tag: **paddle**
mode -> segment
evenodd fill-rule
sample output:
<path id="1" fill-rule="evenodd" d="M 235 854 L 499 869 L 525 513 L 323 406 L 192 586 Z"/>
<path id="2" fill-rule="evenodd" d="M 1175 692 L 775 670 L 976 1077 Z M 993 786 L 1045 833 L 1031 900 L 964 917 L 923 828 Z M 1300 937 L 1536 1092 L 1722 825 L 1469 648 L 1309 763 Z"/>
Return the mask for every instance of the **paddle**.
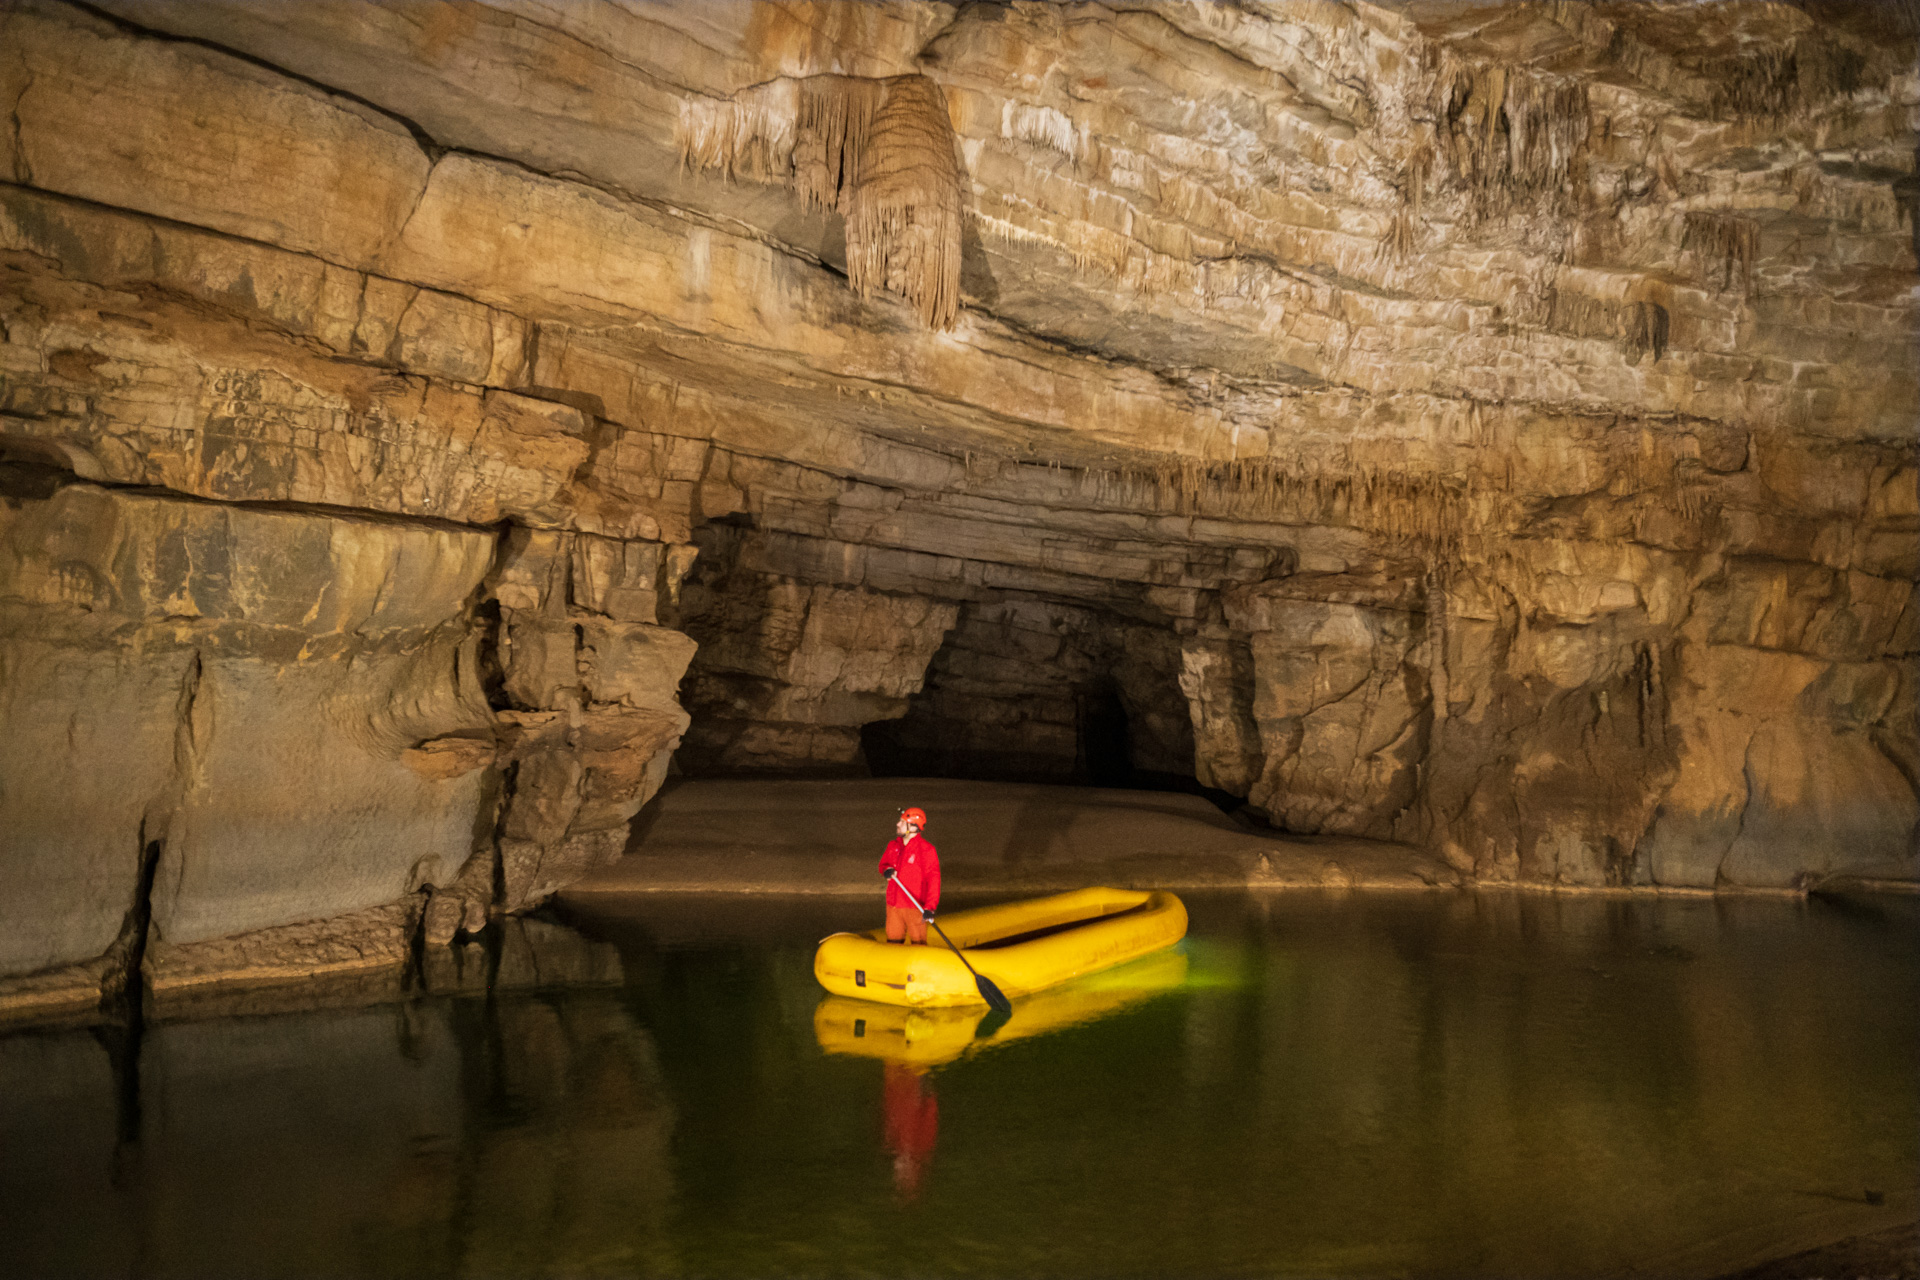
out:
<path id="1" fill-rule="evenodd" d="M 954 944 L 938 923 L 929 916 L 928 921 L 976 980 L 977 987 L 981 995 L 993 1011 L 1002 1015 L 1010 1015 L 1012 1011 L 1011 1003 L 995 984 L 975 970 L 962 951 Z M 889 878 L 924 916 L 928 915 L 915 896 L 895 877 L 890 874 Z"/>

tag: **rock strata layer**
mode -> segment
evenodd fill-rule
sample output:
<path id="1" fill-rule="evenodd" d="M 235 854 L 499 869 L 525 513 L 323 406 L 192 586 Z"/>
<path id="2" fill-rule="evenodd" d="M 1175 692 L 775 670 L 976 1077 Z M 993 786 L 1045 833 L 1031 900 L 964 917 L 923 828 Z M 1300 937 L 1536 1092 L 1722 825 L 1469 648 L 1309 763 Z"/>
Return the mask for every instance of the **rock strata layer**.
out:
<path id="1" fill-rule="evenodd" d="M 1290 832 L 1401 840 L 1484 882 L 1709 887 L 1920 878 L 1915 327 L 1915 30 L 1904 9 L 1868 4 L 1080 4 L 417 5 L 17 0 L 0 19 L 0 707 L 0 1004 L 90 1003 L 129 973 L 294 975 L 468 933 L 614 858 L 680 745 L 688 771 L 908 769 L 1028 778 L 1174 773 L 1230 795 Z"/>

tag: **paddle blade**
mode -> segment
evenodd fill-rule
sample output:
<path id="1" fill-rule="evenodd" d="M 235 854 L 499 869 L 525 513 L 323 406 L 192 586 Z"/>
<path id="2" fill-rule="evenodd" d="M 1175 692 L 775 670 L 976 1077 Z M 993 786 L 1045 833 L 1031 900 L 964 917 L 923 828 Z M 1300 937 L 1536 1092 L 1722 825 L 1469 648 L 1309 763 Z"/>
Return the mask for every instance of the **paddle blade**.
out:
<path id="1" fill-rule="evenodd" d="M 995 984 L 988 979 L 976 973 L 976 984 L 981 995 L 993 1011 L 1004 1016 L 1010 1015 L 1012 1011 L 1011 1003 Z"/>

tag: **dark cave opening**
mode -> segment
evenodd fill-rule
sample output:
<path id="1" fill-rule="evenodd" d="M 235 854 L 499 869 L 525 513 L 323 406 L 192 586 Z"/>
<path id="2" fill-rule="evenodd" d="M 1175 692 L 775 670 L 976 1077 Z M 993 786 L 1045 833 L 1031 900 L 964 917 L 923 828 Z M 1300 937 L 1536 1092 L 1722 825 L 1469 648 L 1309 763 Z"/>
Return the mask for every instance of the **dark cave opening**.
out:
<path id="1" fill-rule="evenodd" d="M 1180 685 L 1181 639 L 1171 628 L 1089 602 L 1016 594 L 961 601 L 873 584 L 866 560 L 807 539 L 763 529 L 750 514 L 710 517 L 693 530 L 700 553 L 664 620 L 682 628 L 700 644 L 678 694 L 693 719 L 673 762 L 676 775 L 688 778 L 796 778 L 924 777 L 1177 792 L 1198 795 L 1228 815 L 1244 809 L 1243 798 L 1197 781 L 1190 704 Z"/>
<path id="2" fill-rule="evenodd" d="M 1042 756 L 1021 736 L 1017 719 L 999 739 L 977 731 L 987 725 L 976 722 L 964 745 L 930 740 L 920 698 L 905 719 L 874 721 L 863 726 L 860 735 L 865 774 L 874 777 L 934 777 L 1183 793 L 1198 796 L 1235 820 L 1262 827 L 1267 825 L 1247 810 L 1244 797 L 1200 783 L 1190 772 L 1143 766 L 1139 761 L 1141 743 L 1119 687 L 1111 681 L 1074 691 L 1071 751 Z M 1010 693 L 1003 700 L 1007 709 L 1019 704 L 1019 695 Z M 994 712 L 988 708 L 981 721 L 991 721 Z"/>
<path id="3" fill-rule="evenodd" d="M 1117 689 L 1109 683 L 1084 691 L 1079 698 L 1076 775 L 1090 785 L 1102 787 L 1126 787 L 1134 771 L 1131 753 L 1128 716 Z"/>

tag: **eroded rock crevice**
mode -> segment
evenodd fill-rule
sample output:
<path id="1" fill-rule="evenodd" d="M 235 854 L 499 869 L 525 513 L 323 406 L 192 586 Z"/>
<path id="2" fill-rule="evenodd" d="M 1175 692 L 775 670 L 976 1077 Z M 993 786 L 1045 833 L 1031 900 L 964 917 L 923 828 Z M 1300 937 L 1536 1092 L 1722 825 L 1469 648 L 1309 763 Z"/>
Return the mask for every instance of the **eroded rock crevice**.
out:
<path id="1" fill-rule="evenodd" d="M 264 982 L 393 965 L 525 909 L 613 856 L 668 773 L 906 772 L 1067 780 L 1188 779 L 1287 831 L 1412 841 L 1482 882 L 1714 888 L 1919 879 L 1914 584 L 1920 575 L 1914 245 L 1914 29 L 1876 5 L 1316 6 L 825 4 L 803 28 L 779 5 L 452 9 L 428 22 L 383 5 L 21 1 L 0 15 L 10 177 L 0 191 L 0 809 L 0 1006 L 31 1011 L 91 1005 L 126 967 L 128 895 L 151 904 L 140 966 L 157 1001 L 242 975 Z"/>

